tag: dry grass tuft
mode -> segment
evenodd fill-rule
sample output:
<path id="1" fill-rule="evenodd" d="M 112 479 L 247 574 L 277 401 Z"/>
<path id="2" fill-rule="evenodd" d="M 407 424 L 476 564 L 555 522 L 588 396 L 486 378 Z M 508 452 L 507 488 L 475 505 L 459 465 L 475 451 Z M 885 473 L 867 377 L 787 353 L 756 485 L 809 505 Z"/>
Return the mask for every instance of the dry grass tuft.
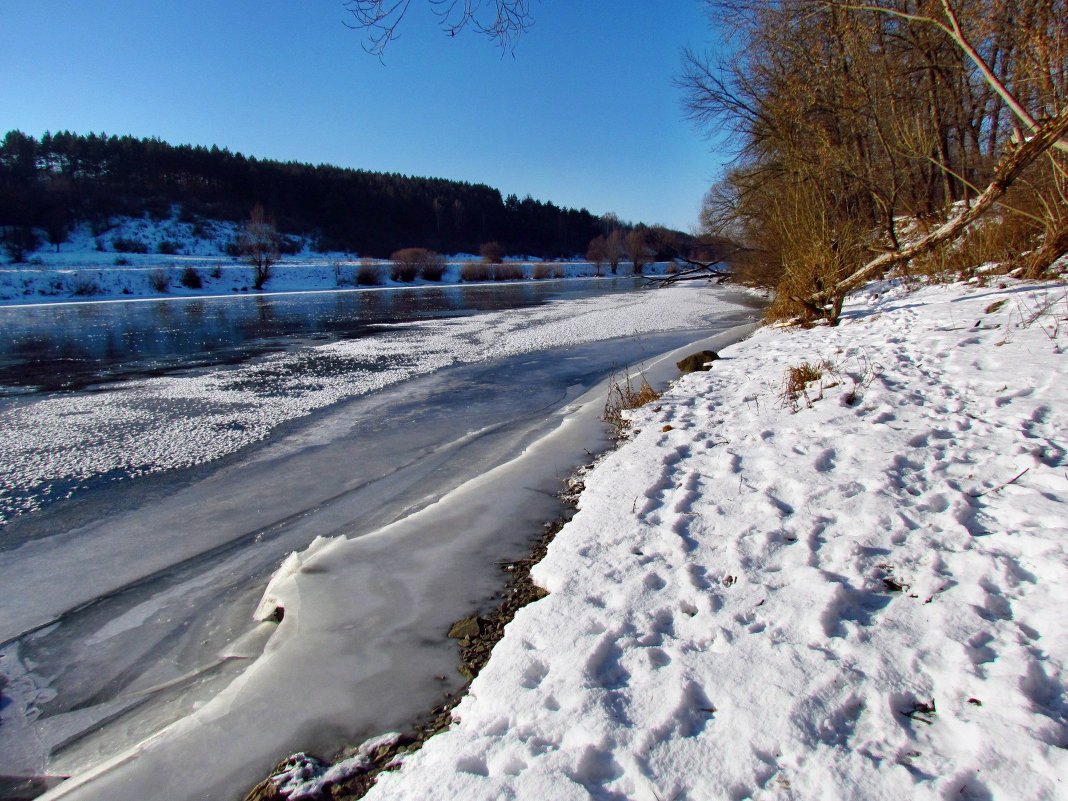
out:
<path id="1" fill-rule="evenodd" d="M 379 286 L 385 283 L 385 279 L 381 267 L 377 264 L 367 259 L 362 259 L 357 269 L 355 277 L 355 283 L 359 286 Z"/>
<path id="2" fill-rule="evenodd" d="M 822 368 L 806 361 L 798 365 L 787 369 L 784 380 L 784 386 L 780 398 L 782 405 L 796 410 L 799 408 L 799 401 L 803 396 L 810 407 L 812 402 L 808 395 L 808 386 L 821 380 L 824 373 Z"/>
<path id="3" fill-rule="evenodd" d="M 621 379 L 613 382 L 608 393 L 602 418 L 612 428 L 614 437 L 618 439 L 625 435 L 630 423 L 625 417 L 624 411 L 636 409 L 660 398 L 661 394 L 652 387 L 644 376 L 639 376 L 636 389 L 634 385 L 635 381 L 627 371 Z"/>
<path id="4" fill-rule="evenodd" d="M 520 280 L 525 277 L 522 267 L 514 264 L 498 264 L 493 269 L 493 280 L 498 281 L 507 281 Z"/>
<path id="5" fill-rule="evenodd" d="M 543 262 L 534 266 L 532 276 L 534 280 L 556 279 L 563 278 L 564 273 L 562 265 L 547 262 Z"/>
<path id="6" fill-rule="evenodd" d="M 489 265 L 475 262 L 470 262 L 463 265 L 461 269 L 461 280 L 467 282 L 489 281 L 491 277 L 491 269 Z"/>

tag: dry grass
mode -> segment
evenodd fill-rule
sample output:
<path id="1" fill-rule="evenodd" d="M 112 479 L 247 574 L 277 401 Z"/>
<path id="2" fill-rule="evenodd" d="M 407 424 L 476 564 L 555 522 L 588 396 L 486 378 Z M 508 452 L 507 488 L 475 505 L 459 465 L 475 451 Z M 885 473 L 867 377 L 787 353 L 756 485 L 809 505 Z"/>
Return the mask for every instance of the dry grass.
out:
<path id="1" fill-rule="evenodd" d="M 489 265 L 481 263 L 470 262 L 463 265 L 461 269 L 461 280 L 467 282 L 489 281 L 491 278 L 491 269 Z"/>
<path id="2" fill-rule="evenodd" d="M 780 400 L 783 406 L 791 408 L 796 411 L 799 407 L 799 402 L 802 396 L 810 407 L 813 400 L 808 397 L 808 386 L 822 379 L 824 372 L 821 365 L 814 365 L 806 361 L 798 365 L 787 369 L 784 379 L 784 385 L 780 396 Z M 822 385 L 819 392 L 822 397 Z"/>
<path id="3" fill-rule="evenodd" d="M 564 273 L 562 265 L 544 262 L 534 266 L 532 276 L 534 280 L 541 280 L 562 278 Z"/>
<path id="4" fill-rule="evenodd" d="M 881 372 L 881 365 L 870 360 L 863 354 L 850 360 L 849 364 L 836 364 L 827 359 L 822 359 L 816 364 L 806 361 L 785 371 L 782 390 L 778 396 L 781 406 L 795 412 L 800 409 L 802 398 L 807 407 L 812 407 L 813 403 L 823 399 L 825 391 L 838 387 L 849 387 L 841 396 L 841 402 L 848 406 L 854 406 L 860 401 L 862 390 L 871 384 Z"/>
<path id="5" fill-rule="evenodd" d="M 623 438 L 630 424 L 623 412 L 641 407 L 660 398 L 661 394 L 652 387 L 644 376 L 640 375 L 634 380 L 627 371 L 621 379 L 612 382 L 606 401 L 602 418 L 612 429 L 614 438 Z"/>
<path id="6" fill-rule="evenodd" d="M 493 267 L 493 280 L 498 281 L 507 281 L 520 280 L 525 277 L 522 267 L 514 264 L 501 264 Z"/>

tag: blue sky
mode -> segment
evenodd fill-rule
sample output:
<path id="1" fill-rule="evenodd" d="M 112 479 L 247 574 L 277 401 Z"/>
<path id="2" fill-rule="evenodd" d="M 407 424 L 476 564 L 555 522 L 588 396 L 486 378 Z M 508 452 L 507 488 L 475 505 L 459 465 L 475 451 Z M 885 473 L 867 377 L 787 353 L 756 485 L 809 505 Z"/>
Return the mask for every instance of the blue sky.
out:
<path id="1" fill-rule="evenodd" d="M 714 37 L 699 0 L 583 2 L 532 0 L 536 22 L 510 54 L 471 32 L 452 39 L 441 31 L 425 0 L 416 0 L 382 63 L 364 51 L 365 34 L 345 26 L 348 15 L 341 0 L 296 3 L 291 0 L 94 0 L 0 0 L 0 130 L 18 128 L 37 137 L 48 129 L 153 136 L 177 144 L 217 145 L 253 156 L 481 182 L 515 194 L 686 230 L 695 223 L 702 196 L 723 162 L 711 142 L 682 116 L 682 93 L 672 84 L 680 69 L 682 47 L 713 47 Z"/>

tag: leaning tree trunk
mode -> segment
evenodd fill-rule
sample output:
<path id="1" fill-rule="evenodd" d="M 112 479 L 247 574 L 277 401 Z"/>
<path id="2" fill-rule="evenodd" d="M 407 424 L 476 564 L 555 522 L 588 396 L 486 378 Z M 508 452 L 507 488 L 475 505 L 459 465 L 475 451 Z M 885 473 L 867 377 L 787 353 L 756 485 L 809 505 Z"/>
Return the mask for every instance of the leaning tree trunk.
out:
<path id="1" fill-rule="evenodd" d="M 808 297 L 804 302 L 805 307 L 822 309 L 891 267 L 904 263 L 953 238 L 991 209 L 1026 168 L 1058 142 L 1068 129 L 1068 107 L 1038 127 L 1032 136 L 1021 145 L 1012 149 L 1003 156 L 996 167 L 993 180 L 965 212 L 948 221 L 914 243 L 898 250 L 879 256 L 832 286 Z"/>
<path id="2" fill-rule="evenodd" d="M 1059 227 L 1046 231 L 1042 245 L 1022 259 L 1023 268 L 1022 277 L 1029 279 L 1037 279 L 1042 277 L 1053 263 L 1068 251 L 1068 225 L 1061 224 Z"/>

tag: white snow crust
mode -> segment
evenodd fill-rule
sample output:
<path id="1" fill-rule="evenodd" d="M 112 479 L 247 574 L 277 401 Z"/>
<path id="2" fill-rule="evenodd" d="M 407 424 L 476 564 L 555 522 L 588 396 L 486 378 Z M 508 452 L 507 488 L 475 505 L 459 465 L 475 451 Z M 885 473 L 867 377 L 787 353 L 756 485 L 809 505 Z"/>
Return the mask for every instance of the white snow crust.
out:
<path id="1" fill-rule="evenodd" d="M 560 533 L 533 574 L 550 596 L 520 611 L 455 713 L 454 725 L 380 780 L 367 799 L 888 799 L 1062 799 L 1068 797 L 1068 701 L 1064 695 L 1068 654 L 1068 455 L 1068 296 L 1063 285 L 875 286 L 849 303 L 840 328 L 767 329 L 725 350 L 710 372 L 683 376 L 662 399 L 632 414 L 632 438 L 588 475 L 579 513 Z M 805 362 L 822 367 L 823 375 L 792 403 L 783 397 L 786 371 Z"/>
<path id="2" fill-rule="evenodd" d="M 541 306 L 458 318 L 407 323 L 388 335 L 346 340 L 262 357 L 244 365 L 124 382 L 122 392 L 59 394 L 0 405 L 0 423 L 6 435 L 0 439 L 0 523 L 38 508 L 46 496 L 72 494 L 85 479 L 105 474 L 132 477 L 206 463 L 262 440 L 278 425 L 350 397 L 367 394 L 449 365 L 473 363 L 544 349 L 707 325 L 709 318 L 736 307 L 714 297 L 714 287 L 701 292 L 626 293 L 599 298 L 551 302 Z M 369 364 L 344 370 L 317 369 L 331 362 Z"/>

